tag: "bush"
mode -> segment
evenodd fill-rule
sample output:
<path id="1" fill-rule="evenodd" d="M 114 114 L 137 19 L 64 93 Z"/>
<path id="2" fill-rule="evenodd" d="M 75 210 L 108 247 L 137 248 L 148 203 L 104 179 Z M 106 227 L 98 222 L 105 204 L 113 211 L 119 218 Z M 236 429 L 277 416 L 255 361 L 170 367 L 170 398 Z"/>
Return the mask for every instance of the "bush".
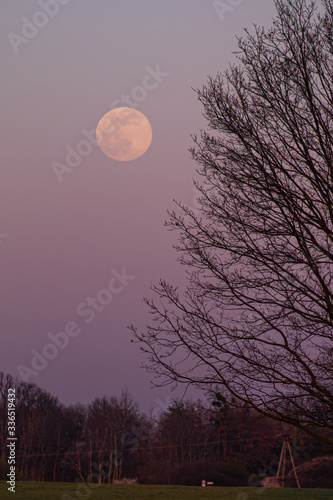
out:
<path id="1" fill-rule="evenodd" d="M 333 488 L 333 457 L 327 456 L 322 456 L 303 463 L 303 464 L 296 468 L 299 481 L 302 488 L 326 488 L 328 489 Z M 288 479 L 285 486 L 294 486 L 295 482 L 293 479 L 293 473 L 292 471 L 288 473 Z"/>

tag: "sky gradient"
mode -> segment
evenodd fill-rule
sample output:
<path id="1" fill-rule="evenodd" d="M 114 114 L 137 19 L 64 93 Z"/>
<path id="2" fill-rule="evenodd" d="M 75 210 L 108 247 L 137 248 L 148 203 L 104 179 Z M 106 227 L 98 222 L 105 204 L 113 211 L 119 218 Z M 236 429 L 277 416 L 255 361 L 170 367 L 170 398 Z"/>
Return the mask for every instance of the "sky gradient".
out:
<path id="1" fill-rule="evenodd" d="M 201 107 L 192 88 L 201 87 L 209 76 L 225 70 L 235 60 L 236 38 L 254 24 L 270 26 L 274 10 L 273 0 L 228 0 L 217 2 L 206 0 L 42 0 L 8 0 L 2 4 L 2 97 L 1 134 L 2 144 L 0 249 L 1 271 L 1 333 L 4 348 L 0 349 L 0 370 L 21 377 L 19 366 L 27 367 L 36 373 L 27 375 L 27 381 L 36 383 L 56 396 L 65 404 L 90 402 L 98 396 L 119 394 L 126 386 L 144 411 L 166 404 L 183 392 L 171 393 L 169 388 L 150 389 L 150 376 L 139 366 L 145 359 L 126 328 L 131 322 L 141 328 L 150 320 L 141 298 L 151 295 L 150 286 L 162 277 L 175 284 L 184 282 L 172 245 L 177 237 L 163 226 L 169 209 L 173 208 L 173 198 L 191 206 L 195 205 L 192 182 L 196 166 L 187 149 L 193 144 L 190 135 L 206 127 Z M 153 133 L 152 145 L 143 156 L 130 162 L 119 162 L 106 157 L 94 143 L 94 130 L 103 115 L 116 106 L 135 107 L 149 119 Z M 57 338 L 61 349 L 45 348 L 50 358 L 45 366 L 32 367 L 32 358 Z M 223 15 L 222 4 L 228 7 Z"/>

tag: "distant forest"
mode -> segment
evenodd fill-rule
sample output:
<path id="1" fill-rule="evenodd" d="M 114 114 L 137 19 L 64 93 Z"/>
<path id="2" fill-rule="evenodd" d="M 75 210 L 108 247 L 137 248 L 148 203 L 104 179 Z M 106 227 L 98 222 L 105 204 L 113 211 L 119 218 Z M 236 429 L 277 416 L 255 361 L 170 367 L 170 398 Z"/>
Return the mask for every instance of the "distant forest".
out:
<path id="1" fill-rule="evenodd" d="M 18 480 L 112 483 L 127 478 L 137 479 L 138 483 L 200 485 L 202 479 L 213 481 L 215 485 L 236 486 L 248 485 L 259 486 L 262 478 L 276 474 L 284 433 L 289 432 L 293 454 L 303 487 L 332 487 L 332 461 L 328 460 L 333 450 L 296 429 L 263 417 L 246 406 L 241 406 L 219 394 L 214 400 L 192 402 L 174 400 L 169 408 L 154 417 L 140 412 L 138 405 L 126 390 L 119 397 L 109 396 L 98 398 L 86 405 L 64 406 L 53 396 L 36 385 L 20 381 L 0 371 L 0 442 L 1 446 L 0 479 L 6 481 L 8 452 L 7 446 L 8 426 L 7 396 L 9 388 L 16 387 L 16 471 Z M 312 460 L 315 469 L 314 474 L 308 471 Z M 320 468 L 318 457 L 326 457 Z M 292 468 L 287 464 L 287 472 Z M 302 464 L 305 472 L 302 477 Z"/>

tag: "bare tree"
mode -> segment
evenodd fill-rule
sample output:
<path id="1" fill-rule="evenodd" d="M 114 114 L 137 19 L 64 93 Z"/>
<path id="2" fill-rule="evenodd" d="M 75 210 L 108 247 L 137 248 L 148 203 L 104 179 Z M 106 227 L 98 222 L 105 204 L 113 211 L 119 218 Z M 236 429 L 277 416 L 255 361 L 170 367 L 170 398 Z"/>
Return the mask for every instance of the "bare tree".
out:
<path id="1" fill-rule="evenodd" d="M 154 287 L 158 300 L 146 300 L 155 320 L 143 334 L 131 325 L 131 330 L 148 356 L 147 369 L 161 377 L 159 385 L 181 382 L 207 388 L 214 384 L 263 414 L 301 428 L 313 436 L 332 444 L 333 399 L 332 395 L 333 375 L 333 297 L 332 293 L 333 275 L 333 147 L 333 0 L 324 0 L 319 15 L 315 4 L 306 0 L 275 0 L 277 15 L 270 30 L 258 27 L 238 40 L 240 65 L 231 67 L 225 73 L 209 78 L 208 83 L 196 91 L 210 128 L 209 132 L 203 131 L 191 151 L 202 180 L 195 183 L 199 193 L 200 213 L 179 203 L 176 212 L 171 212 L 167 226 L 179 232 L 179 260 L 188 270 L 188 282 L 184 295 L 164 280 Z"/>
<path id="2" fill-rule="evenodd" d="M 97 398 L 89 405 L 84 437 L 88 447 L 88 452 L 90 464 L 90 475 L 92 470 L 91 468 L 92 460 L 96 463 L 98 470 L 99 482 L 105 481 L 110 483 L 114 480 L 122 479 L 123 465 L 130 451 L 128 444 L 133 436 L 136 428 L 139 428 L 140 420 L 140 415 L 137 404 L 129 394 L 127 390 L 123 390 L 120 397 L 109 397 Z"/>

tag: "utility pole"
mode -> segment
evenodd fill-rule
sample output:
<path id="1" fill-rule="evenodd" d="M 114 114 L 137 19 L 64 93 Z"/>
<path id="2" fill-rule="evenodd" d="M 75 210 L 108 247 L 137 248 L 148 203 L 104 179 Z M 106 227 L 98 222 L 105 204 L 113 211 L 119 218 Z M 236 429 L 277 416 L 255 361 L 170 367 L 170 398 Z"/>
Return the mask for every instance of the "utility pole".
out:
<path id="1" fill-rule="evenodd" d="M 290 438 L 289 434 L 285 434 L 283 437 L 283 443 L 280 457 L 279 462 L 276 478 L 277 481 L 281 479 L 281 487 L 284 487 L 285 479 L 285 471 L 286 459 L 287 449 L 288 449 L 290 457 L 295 478 L 298 488 L 301 488 L 297 475 L 292 453 L 290 445 Z"/>

